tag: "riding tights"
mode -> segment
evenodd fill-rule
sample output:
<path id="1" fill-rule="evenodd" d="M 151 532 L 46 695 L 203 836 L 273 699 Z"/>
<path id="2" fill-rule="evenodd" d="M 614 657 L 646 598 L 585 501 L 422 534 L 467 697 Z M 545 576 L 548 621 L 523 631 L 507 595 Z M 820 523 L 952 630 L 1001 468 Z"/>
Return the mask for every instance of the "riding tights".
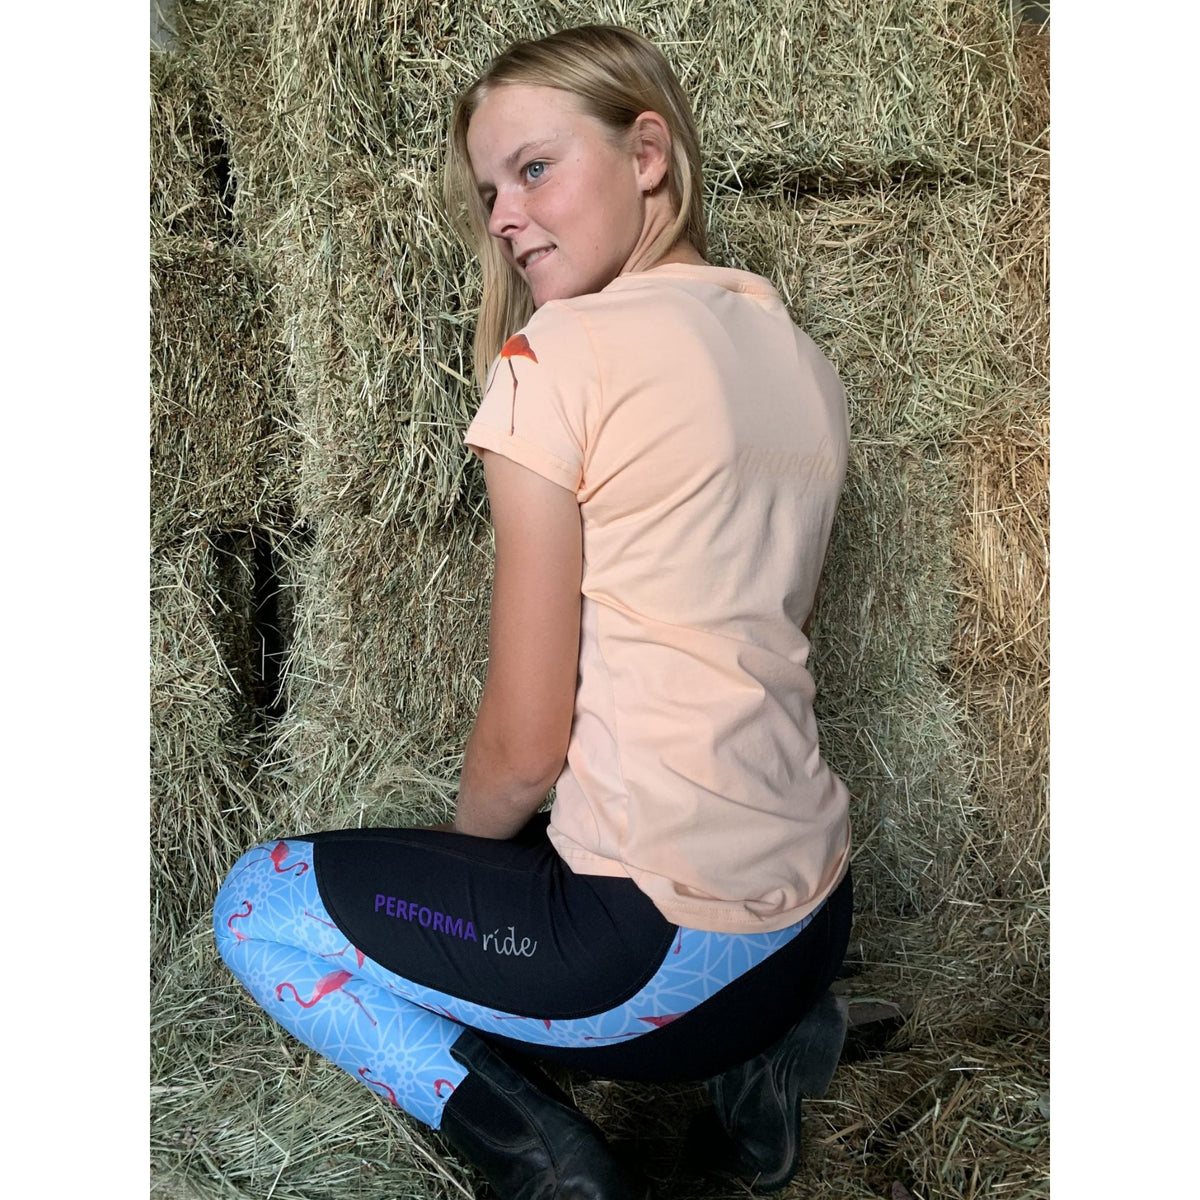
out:
<path id="1" fill-rule="evenodd" d="M 464 1027 L 534 1056 L 612 1078 L 660 1081 L 705 1079 L 761 1051 L 801 1016 L 832 982 L 847 945 L 852 904 L 849 874 L 818 909 L 785 929 L 769 933 L 718 933 L 671 925 L 629 879 L 574 874 L 546 838 L 547 817 L 542 813 L 509 842 L 417 829 L 351 829 L 291 838 L 254 848 L 236 863 L 215 900 L 214 927 L 221 956 L 262 1008 L 298 1039 L 341 1067 L 379 1096 L 436 1129 L 446 1102 L 467 1072 L 449 1052 Z"/>

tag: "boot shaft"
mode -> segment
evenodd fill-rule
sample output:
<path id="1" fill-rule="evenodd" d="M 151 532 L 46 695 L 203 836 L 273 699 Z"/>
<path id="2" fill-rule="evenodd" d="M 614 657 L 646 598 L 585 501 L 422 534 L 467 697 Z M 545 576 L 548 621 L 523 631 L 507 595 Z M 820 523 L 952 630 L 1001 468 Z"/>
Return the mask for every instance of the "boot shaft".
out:
<path id="1" fill-rule="evenodd" d="M 500 1200 L 651 1200 L 650 1187 L 614 1159 L 599 1129 L 580 1112 L 543 1091 L 479 1037 L 465 1029 L 450 1052 L 469 1071 L 444 1108 L 440 1130 L 449 1143 L 480 1170 Z"/>

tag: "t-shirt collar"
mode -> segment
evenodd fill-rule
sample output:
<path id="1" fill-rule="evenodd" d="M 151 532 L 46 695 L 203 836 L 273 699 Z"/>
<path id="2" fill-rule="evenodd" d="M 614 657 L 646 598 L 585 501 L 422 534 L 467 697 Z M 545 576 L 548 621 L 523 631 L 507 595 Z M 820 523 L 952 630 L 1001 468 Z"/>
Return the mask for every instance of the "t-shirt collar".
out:
<path id="1" fill-rule="evenodd" d="M 667 263 L 656 265 L 645 270 L 619 276 L 601 290 L 606 291 L 636 286 L 655 278 L 680 278 L 715 284 L 728 290 L 764 299 L 778 299 L 778 293 L 771 283 L 763 277 L 748 271 L 717 266 L 712 264 Z"/>

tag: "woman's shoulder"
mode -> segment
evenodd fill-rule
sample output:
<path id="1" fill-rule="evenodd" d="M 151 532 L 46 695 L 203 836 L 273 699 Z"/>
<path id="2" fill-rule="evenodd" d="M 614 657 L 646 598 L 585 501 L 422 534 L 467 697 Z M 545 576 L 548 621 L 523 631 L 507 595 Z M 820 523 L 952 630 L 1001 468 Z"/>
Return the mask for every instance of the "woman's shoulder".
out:
<path id="1" fill-rule="evenodd" d="M 545 302 L 527 320 L 520 330 L 509 338 L 501 352 L 503 358 L 519 348 L 530 358 L 532 350 L 535 355 L 537 345 L 566 354 L 575 353 L 587 340 L 587 305 L 580 303 L 591 298 L 586 296 L 567 299 L 556 299 Z"/>
<path id="2" fill-rule="evenodd" d="M 672 345 L 690 346 L 690 339 L 709 335 L 715 323 L 724 326 L 728 321 L 794 325 L 776 290 L 766 278 L 748 271 L 706 264 L 671 263 L 619 276 L 600 291 L 545 301 L 506 344 L 501 357 L 517 354 L 540 361 L 539 354 L 585 373 L 596 361 L 609 361 L 614 353 L 651 340 L 664 352 Z"/>

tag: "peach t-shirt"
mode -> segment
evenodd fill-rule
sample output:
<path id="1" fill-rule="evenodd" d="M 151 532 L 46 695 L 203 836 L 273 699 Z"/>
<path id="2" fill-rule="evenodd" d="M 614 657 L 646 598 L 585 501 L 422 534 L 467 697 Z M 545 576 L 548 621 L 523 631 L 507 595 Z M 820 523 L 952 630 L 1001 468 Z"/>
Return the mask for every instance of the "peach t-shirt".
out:
<path id="1" fill-rule="evenodd" d="M 630 876 L 671 922 L 712 931 L 768 932 L 800 920 L 831 892 L 846 871 L 849 853 L 848 791 L 820 757 L 803 623 L 811 609 L 846 468 L 848 429 L 844 391 L 831 365 L 792 321 L 771 283 L 752 273 L 707 265 L 668 264 L 619 277 L 598 293 L 544 303 L 491 365 L 481 406 L 464 439 L 472 449 L 495 451 L 575 493 L 583 529 L 582 625 L 577 693 L 566 764 L 558 780 L 548 836 L 576 873 Z"/>

